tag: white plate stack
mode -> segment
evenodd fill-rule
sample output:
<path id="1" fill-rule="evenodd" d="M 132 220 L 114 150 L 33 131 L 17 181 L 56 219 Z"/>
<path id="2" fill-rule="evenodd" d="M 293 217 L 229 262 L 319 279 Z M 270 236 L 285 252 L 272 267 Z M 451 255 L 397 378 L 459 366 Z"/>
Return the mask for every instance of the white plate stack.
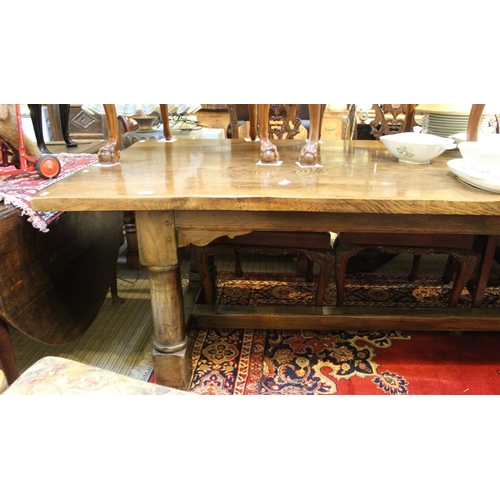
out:
<path id="1" fill-rule="evenodd" d="M 424 133 L 425 132 L 443 137 L 449 137 L 456 134 L 463 133 L 467 131 L 468 122 L 471 104 L 465 105 L 424 105 L 417 106 L 417 112 L 424 114 L 421 125 Z M 480 120 L 479 131 L 484 133 L 488 127 L 489 114 L 484 113 Z"/>

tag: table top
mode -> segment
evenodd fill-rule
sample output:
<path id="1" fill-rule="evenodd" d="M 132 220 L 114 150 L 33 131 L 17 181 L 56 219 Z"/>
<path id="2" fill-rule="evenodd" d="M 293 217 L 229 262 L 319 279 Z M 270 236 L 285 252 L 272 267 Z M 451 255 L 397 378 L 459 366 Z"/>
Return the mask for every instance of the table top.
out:
<path id="1" fill-rule="evenodd" d="M 151 141 L 139 142 L 121 152 L 120 163 L 113 166 L 94 165 L 48 188 L 31 200 L 35 210 L 87 211 L 98 210 L 216 210 L 363 213 L 414 214 L 500 215 L 500 195 L 471 187 L 461 182 L 447 167 L 447 160 L 461 157 L 459 150 L 447 151 L 427 165 L 402 164 L 378 141 L 327 141 L 319 145 L 320 168 L 300 167 L 297 162 L 304 140 L 275 140 L 282 162 L 281 166 L 258 165 L 261 143 L 224 139 L 220 140 L 179 140 L 171 143 Z"/>

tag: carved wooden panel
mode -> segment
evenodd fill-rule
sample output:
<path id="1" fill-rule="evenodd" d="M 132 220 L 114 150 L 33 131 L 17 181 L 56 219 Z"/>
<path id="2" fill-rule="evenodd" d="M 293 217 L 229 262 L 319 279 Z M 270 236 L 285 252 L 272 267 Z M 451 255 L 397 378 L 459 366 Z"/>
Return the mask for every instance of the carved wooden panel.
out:
<path id="1" fill-rule="evenodd" d="M 349 139 L 367 139 L 371 138 L 378 139 L 383 135 L 388 135 L 411 130 L 416 125 L 415 116 L 415 110 L 416 104 L 373 104 L 371 110 L 358 110 L 356 104 L 349 104 L 347 122 L 344 138 Z M 364 126 L 368 131 L 369 137 L 357 135 Z"/>
<path id="2" fill-rule="evenodd" d="M 106 140 L 108 136 L 107 122 L 104 115 L 93 114 L 86 111 L 81 108 L 81 104 L 71 104 L 69 118 L 69 133 L 72 139 Z M 52 141 L 63 141 L 60 121 L 59 108 L 57 104 L 49 104 L 48 109 L 49 117 L 52 134 Z"/>
<path id="3" fill-rule="evenodd" d="M 301 125 L 304 126 L 303 119 L 309 124 L 309 112 L 307 104 L 271 104 L 269 115 L 269 139 L 292 139 L 302 132 Z M 227 138 L 239 138 L 239 127 L 242 123 L 250 120 L 248 105 L 244 104 L 228 104 L 227 107 L 229 111 L 230 118 L 230 122 L 227 132 Z"/>
<path id="4" fill-rule="evenodd" d="M 108 135 L 108 130 L 106 117 L 103 115 L 93 114 L 86 111 L 77 105 L 72 105 L 70 109 L 70 116 L 69 127 L 70 135 L 75 138 L 98 139 L 107 139 Z"/>

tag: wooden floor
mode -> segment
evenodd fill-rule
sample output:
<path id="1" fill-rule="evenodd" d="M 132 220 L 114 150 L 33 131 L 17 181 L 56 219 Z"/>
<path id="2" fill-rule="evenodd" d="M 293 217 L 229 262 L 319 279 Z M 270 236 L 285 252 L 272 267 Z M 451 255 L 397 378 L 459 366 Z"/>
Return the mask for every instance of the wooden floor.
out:
<path id="1" fill-rule="evenodd" d="M 107 141 L 101 140 L 86 140 L 73 140 L 79 145 L 76 147 L 68 148 L 63 141 L 58 141 L 48 142 L 46 145 L 50 152 L 54 154 L 66 153 L 81 154 L 85 153 L 92 154 L 96 154 L 99 150 Z"/>

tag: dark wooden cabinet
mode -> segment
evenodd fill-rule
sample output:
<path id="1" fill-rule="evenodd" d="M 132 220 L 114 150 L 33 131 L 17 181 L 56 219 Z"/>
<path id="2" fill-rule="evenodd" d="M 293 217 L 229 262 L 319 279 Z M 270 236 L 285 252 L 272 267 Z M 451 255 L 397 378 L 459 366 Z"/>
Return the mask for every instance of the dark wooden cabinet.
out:
<path id="1" fill-rule="evenodd" d="M 69 132 L 72 139 L 104 140 L 108 138 L 108 129 L 105 115 L 93 114 L 88 112 L 83 109 L 81 104 L 70 104 L 69 128 Z M 52 141 L 58 141 L 63 140 L 60 123 L 59 109 L 57 104 L 51 104 L 47 106 L 52 133 Z"/>

